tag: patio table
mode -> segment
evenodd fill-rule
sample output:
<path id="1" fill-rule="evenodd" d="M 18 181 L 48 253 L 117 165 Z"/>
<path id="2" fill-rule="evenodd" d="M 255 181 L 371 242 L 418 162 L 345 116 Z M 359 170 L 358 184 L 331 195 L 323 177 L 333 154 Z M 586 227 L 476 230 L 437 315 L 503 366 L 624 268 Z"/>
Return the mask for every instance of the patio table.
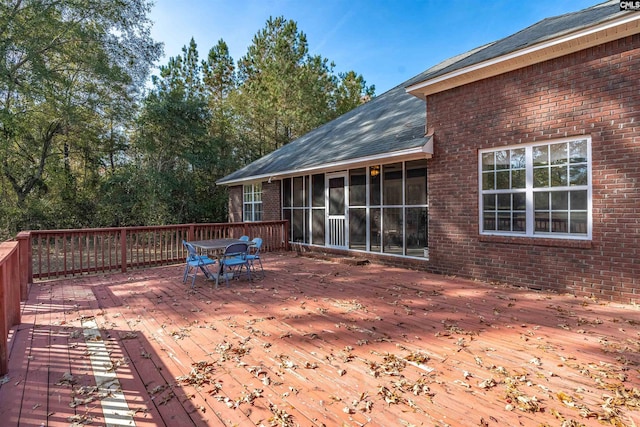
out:
<path id="1" fill-rule="evenodd" d="M 217 259 L 219 267 L 218 268 L 218 273 L 215 274 L 216 288 L 219 283 L 219 279 L 223 273 L 223 266 L 220 262 L 221 255 L 226 247 L 235 243 L 248 243 L 251 247 L 251 242 L 241 240 L 232 238 L 222 238 L 220 239 L 214 239 L 195 241 L 190 241 L 189 243 L 200 250 L 205 251 L 209 254 L 210 253 Z M 213 277 L 208 276 L 209 281 L 213 279 Z"/>

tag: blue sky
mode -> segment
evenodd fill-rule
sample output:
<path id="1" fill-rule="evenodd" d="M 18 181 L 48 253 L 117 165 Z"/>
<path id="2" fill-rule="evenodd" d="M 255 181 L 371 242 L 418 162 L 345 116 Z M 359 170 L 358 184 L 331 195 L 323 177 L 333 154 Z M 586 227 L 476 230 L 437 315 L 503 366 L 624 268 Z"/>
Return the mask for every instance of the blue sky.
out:
<path id="1" fill-rule="evenodd" d="M 165 55 L 158 64 L 167 64 L 169 57 L 179 55 L 192 36 L 196 41 L 201 59 L 206 57 L 209 50 L 221 39 L 225 40 L 235 61 L 244 56 L 255 34 L 262 29 L 270 16 L 282 16 L 297 23 L 298 29 L 306 34 L 311 54 L 318 54 L 335 63 L 337 72 L 353 70 L 362 75 L 369 85 L 374 84 L 379 95 L 445 59 L 512 34 L 545 18 L 583 9 L 602 2 L 597 0 L 343 0 L 156 0 L 149 18 L 153 21 L 152 38 L 164 43 Z"/>

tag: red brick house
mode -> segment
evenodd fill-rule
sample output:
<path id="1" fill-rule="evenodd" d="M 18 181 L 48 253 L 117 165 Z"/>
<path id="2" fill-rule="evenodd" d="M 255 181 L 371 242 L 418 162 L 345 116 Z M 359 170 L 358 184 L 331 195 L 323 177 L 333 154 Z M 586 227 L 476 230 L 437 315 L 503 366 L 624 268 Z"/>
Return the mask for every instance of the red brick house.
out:
<path id="1" fill-rule="evenodd" d="M 447 60 L 218 182 L 230 186 L 230 221 L 290 219 L 292 241 L 311 250 L 355 252 L 442 273 L 624 302 L 640 302 L 640 57 L 640 12 L 621 11 L 619 1 L 611 1 L 577 12 L 543 20 L 511 36 Z"/>

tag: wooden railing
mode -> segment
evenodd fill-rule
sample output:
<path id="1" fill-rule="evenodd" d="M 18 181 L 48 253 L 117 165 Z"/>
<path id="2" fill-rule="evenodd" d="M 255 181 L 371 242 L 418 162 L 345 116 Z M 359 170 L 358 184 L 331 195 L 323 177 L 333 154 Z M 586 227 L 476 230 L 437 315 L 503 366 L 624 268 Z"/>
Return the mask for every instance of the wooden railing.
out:
<path id="1" fill-rule="evenodd" d="M 28 259 L 24 259 L 27 254 L 21 252 L 21 248 L 26 248 L 26 245 L 21 244 L 22 240 L 16 241 L 0 243 L 0 375 L 5 375 L 7 372 L 8 358 L 8 347 L 7 342 L 9 331 L 11 327 L 20 323 L 20 313 L 22 294 L 23 280 L 24 282 L 24 292 L 26 297 L 26 275 L 21 273 L 21 266 L 25 266 L 29 265 Z"/>
<path id="2" fill-rule="evenodd" d="M 188 224 L 161 226 L 31 231 L 30 236 L 32 256 L 32 279 L 51 279 L 86 274 L 119 271 L 178 263 L 184 261 L 186 253 L 182 245 L 182 240 L 200 240 L 220 238 L 237 238 L 244 235 L 263 238 L 262 252 L 288 250 L 288 227 L 286 221 L 260 222 Z"/>
<path id="3" fill-rule="evenodd" d="M 0 376 L 7 374 L 8 350 L 8 336 L 10 328 L 20 323 L 21 302 L 27 299 L 29 285 L 36 279 L 44 280 L 85 274 L 114 272 L 184 262 L 186 255 L 181 240 L 200 240 L 220 238 L 237 238 L 243 235 L 263 238 L 262 252 L 289 250 L 288 221 L 268 221 L 266 222 L 187 224 L 163 226 L 30 231 L 19 233 L 15 241 L 0 243 Z"/>

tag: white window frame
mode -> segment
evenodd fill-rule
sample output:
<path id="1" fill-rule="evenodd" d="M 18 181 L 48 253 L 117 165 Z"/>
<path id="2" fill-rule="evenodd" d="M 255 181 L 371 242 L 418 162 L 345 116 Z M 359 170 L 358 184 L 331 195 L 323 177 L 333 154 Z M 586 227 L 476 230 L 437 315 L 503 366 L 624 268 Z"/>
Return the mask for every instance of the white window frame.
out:
<path id="1" fill-rule="evenodd" d="M 262 221 L 263 214 L 262 193 L 262 183 L 243 184 L 243 221 L 248 222 L 255 222 Z"/>
<path id="2" fill-rule="evenodd" d="M 592 240 L 592 169 L 591 138 L 587 136 L 580 136 L 532 143 L 498 147 L 489 149 L 482 149 L 478 151 L 478 177 L 479 229 L 481 235 L 489 235 L 555 239 Z M 587 142 L 587 185 L 572 185 L 560 187 L 534 187 L 533 147 L 550 146 L 556 144 L 581 141 Z M 537 192 L 546 191 L 560 191 L 587 190 L 587 228 L 586 233 L 556 232 L 545 232 L 535 231 L 535 224 L 534 197 Z M 513 189 L 510 182 L 509 189 L 503 190 L 483 190 L 483 154 L 499 152 L 505 150 L 515 150 L 525 148 L 525 189 Z M 526 206 L 525 210 L 526 222 L 526 230 L 518 231 L 484 230 L 484 195 L 506 193 L 513 194 L 517 192 L 526 194 Z"/>

